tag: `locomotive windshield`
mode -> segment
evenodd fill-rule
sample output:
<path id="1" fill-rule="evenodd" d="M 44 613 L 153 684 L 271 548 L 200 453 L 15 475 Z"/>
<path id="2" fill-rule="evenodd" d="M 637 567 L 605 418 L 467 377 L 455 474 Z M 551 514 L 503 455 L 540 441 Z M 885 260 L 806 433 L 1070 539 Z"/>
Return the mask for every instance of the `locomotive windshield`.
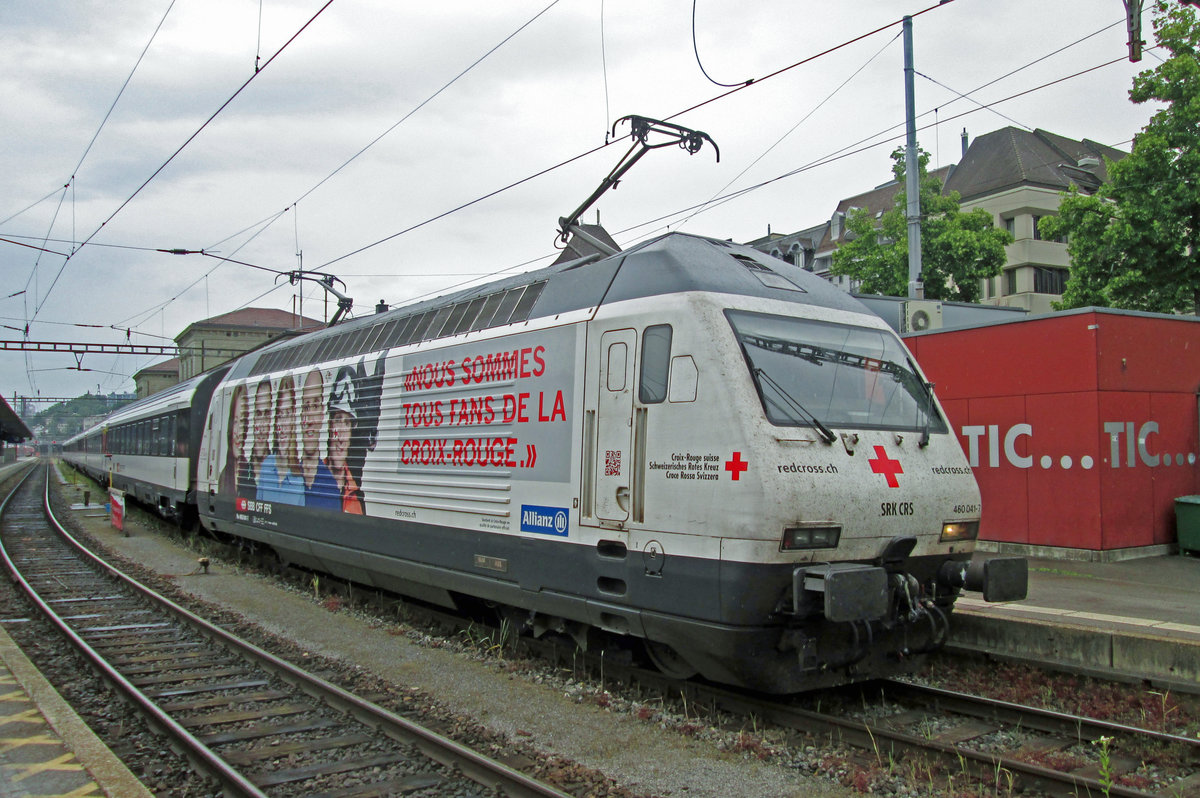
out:
<path id="1" fill-rule="evenodd" d="M 782 426 L 812 426 L 829 440 L 829 427 L 844 427 L 946 433 L 946 423 L 938 416 L 928 389 L 898 339 L 883 330 L 741 311 L 725 311 L 745 355 L 769 422 Z"/>

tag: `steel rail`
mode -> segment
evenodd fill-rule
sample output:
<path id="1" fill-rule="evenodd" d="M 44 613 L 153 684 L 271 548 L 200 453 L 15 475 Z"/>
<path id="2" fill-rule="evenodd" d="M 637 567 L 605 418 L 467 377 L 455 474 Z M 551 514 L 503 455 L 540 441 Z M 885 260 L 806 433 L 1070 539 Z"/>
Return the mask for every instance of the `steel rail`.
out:
<path id="1" fill-rule="evenodd" d="M 71 535 L 58 520 L 50 506 L 49 483 L 47 479 L 44 507 L 48 517 L 64 538 L 83 556 L 135 591 L 166 609 L 193 628 L 243 657 L 263 667 L 306 694 L 340 710 L 399 741 L 414 745 L 427 757 L 444 765 L 456 767 L 471 780 L 515 798 L 571 798 L 568 794 L 532 778 L 519 771 L 361 698 L 262 649 L 203 619 L 103 560 Z"/>
<path id="2" fill-rule="evenodd" d="M 175 750 L 183 755 L 196 767 L 218 782 L 227 795 L 251 798 L 267 798 L 266 794 L 196 738 L 117 671 L 67 624 L 41 597 L 19 570 L 0 539 L 0 555 L 17 584 L 42 614 L 91 664 L 105 681 L 110 684 L 147 717 L 150 723 L 168 738 Z M 9 501 L 34 473 L 32 468 L 6 497 L 0 508 L 1 517 Z M 45 495 L 48 508 L 49 486 L 49 466 L 44 466 Z"/>
<path id="3" fill-rule="evenodd" d="M 1141 736 L 1165 744 L 1178 744 L 1192 750 L 1193 754 L 1200 753 L 1200 738 L 1192 738 L 1114 722 L 1035 707 L 929 686 L 891 680 L 881 680 L 889 693 L 930 701 L 940 708 L 983 719 L 993 719 L 1019 723 L 1024 727 L 1046 732 L 1073 735 L 1090 742 L 1109 735 Z"/>
<path id="4" fill-rule="evenodd" d="M 702 694 L 729 710 L 750 713 L 790 729 L 819 734 L 832 734 L 853 745 L 885 758 L 892 752 L 933 753 L 945 759 L 953 766 L 969 762 L 982 772 L 995 774 L 1004 769 L 1024 779 L 1030 784 L 1072 789 L 1077 794 L 1102 795 L 1119 798 L 1150 798 L 1153 794 L 1115 785 L 1105 785 L 1098 780 L 1050 769 L 998 754 L 978 751 L 965 746 L 926 739 L 871 723 L 846 719 L 735 693 L 719 688 L 705 687 Z"/>

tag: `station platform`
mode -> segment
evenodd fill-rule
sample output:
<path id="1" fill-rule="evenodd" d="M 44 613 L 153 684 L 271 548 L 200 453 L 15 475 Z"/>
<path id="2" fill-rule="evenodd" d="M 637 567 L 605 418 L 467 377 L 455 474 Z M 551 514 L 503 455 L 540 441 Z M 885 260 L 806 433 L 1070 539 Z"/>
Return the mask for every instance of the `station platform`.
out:
<path id="1" fill-rule="evenodd" d="M 1029 593 L 1025 601 L 989 604 L 971 594 L 958 600 L 952 624 L 951 646 L 1001 656 L 1028 657 L 1056 662 L 1075 670 L 1106 676 L 1119 676 L 1200 692 L 1200 558 L 1180 554 L 1107 562 L 1082 562 L 1069 560 L 1029 558 Z M 977 558 L 996 556 L 979 552 Z"/>
<path id="2" fill-rule="evenodd" d="M 0 626 L 0 796 L 7 798 L 21 796 L 111 796 L 115 798 L 148 798 L 152 795 L 112 752 L 90 730 L 23 654 L 4 629 Z"/>

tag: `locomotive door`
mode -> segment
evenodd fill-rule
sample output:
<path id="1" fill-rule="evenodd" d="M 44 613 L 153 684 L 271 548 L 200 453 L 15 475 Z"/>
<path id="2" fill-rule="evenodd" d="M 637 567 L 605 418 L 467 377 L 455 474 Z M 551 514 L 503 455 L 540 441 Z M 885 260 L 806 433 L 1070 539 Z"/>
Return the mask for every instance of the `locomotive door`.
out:
<path id="1" fill-rule="evenodd" d="M 203 433 L 197 478 L 200 483 L 205 485 L 209 496 L 216 492 L 222 463 L 220 443 L 223 439 L 226 414 L 225 405 L 225 392 L 218 389 L 213 393 L 209 412 L 205 421 L 206 427 Z"/>
<path id="2" fill-rule="evenodd" d="M 598 519 L 618 522 L 628 520 L 632 469 L 632 435 L 634 358 L 637 335 L 632 328 L 604 332 L 601 338 L 598 393 L 596 409 L 596 441 L 593 467 L 595 491 L 594 496 L 595 515 Z"/>

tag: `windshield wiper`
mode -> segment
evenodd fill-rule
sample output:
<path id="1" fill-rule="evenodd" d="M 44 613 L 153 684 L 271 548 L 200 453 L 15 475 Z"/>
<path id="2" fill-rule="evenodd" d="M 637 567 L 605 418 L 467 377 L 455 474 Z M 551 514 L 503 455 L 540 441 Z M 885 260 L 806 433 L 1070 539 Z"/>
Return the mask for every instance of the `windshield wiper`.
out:
<path id="1" fill-rule="evenodd" d="M 764 382 L 769 385 L 787 402 L 816 428 L 821 436 L 827 443 L 832 444 L 837 440 L 837 436 L 813 414 L 809 411 L 784 388 L 760 367 L 752 370 L 756 377 L 760 380 L 760 384 Z"/>
<path id="2" fill-rule="evenodd" d="M 932 420 L 934 412 L 933 395 L 933 383 L 923 382 L 925 401 L 923 407 L 923 413 L 924 417 L 921 436 L 918 443 L 919 448 L 923 448 L 929 445 Z"/>

